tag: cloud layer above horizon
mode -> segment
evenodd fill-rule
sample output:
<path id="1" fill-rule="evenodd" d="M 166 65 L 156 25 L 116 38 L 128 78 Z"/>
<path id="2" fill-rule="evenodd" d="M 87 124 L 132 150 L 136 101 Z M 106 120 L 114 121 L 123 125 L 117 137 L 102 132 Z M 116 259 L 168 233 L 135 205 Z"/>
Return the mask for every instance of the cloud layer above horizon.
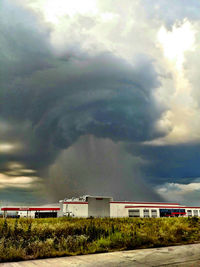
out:
<path id="1" fill-rule="evenodd" d="M 200 150 L 200 99 L 198 77 L 198 72 L 200 61 L 199 43 L 200 33 L 200 4 L 196 1 L 178 1 L 174 2 L 164 1 L 130 0 L 105 1 L 89 0 L 84 1 L 50 0 L 6 0 L 2 0 L 0 12 L 0 137 L 0 193 L 2 200 L 22 201 L 22 196 L 30 202 L 55 201 L 66 196 L 81 194 L 109 194 L 119 199 L 184 201 L 188 204 L 199 204 Z"/>

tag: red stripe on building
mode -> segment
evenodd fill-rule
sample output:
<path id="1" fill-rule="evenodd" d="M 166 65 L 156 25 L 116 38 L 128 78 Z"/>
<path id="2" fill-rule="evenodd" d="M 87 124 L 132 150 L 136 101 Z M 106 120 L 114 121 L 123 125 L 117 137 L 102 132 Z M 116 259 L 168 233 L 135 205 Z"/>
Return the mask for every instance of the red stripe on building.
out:
<path id="1" fill-rule="evenodd" d="M 133 202 L 119 201 L 112 201 L 109 203 L 116 204 L 150 204 L 165 205 L 165 204 L 168 205 L 181 205 L 178 203 L 167 203 L 153 202 Z"/>
<path id="2" fill-rule="evenodd" d="M 164 208 L 179 209 L 185 209 L 185 207 L 177 206 L 179 207 L 169 206 L 125 206 L 125 208 Z"/>
<path id="3" fill-rule="evenodd" d="M 19 208 L 15 207 L 17 208 L 13 207 L 4 207 L 0 209 L 3 211 L 57 211 L 61 209 L 59 208 L 21 208 L 17 207 Z"/>

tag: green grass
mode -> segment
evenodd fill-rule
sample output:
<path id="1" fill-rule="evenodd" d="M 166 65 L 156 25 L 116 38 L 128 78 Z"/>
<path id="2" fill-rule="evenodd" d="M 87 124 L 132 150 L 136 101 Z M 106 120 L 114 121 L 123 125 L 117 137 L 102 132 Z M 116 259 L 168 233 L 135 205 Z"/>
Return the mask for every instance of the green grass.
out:
<path id="1" fill-rule="evenodd" d="M 194 243 L 200 241 L 200 219 L 193 217 L 191 218 L 134 218 L 112 219 L 107 218 L 103 219 L 58 218 L 46 219 L 0 219 L 0 262 L 52 257 L 68 255 L 73 255 L 122 250 L 156 247 L 180 244 Z"/>

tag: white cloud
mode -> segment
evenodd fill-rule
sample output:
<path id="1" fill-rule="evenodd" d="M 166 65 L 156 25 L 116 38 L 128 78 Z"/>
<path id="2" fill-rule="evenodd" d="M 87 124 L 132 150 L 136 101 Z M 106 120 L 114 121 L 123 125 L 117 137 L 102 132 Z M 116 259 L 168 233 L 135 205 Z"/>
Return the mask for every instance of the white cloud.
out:
<path id="1" fill-rule="evenodd" d="M 0 154 L 5 154 L 12 153 L 18 151 L 22 148 L 22 144 L 10 142 L 11 143 L 7 142 L 3 142 L 1 143 L 0 144 Z"/>
<path id="2" fill-rule="evenodd" d="M 32 188 L 34 185 L 34 183 L 39 181 L 41 180 L 37 177 L 19 176 L 9 176 L 5 174 L 0 173 L 0 189 L 5 188 L 13 187 L 20 188 Z"/>
<path id="3" fill-rule="evenodd" d="M 35 176 L 29 176 L 36 172 L 35 170 L 30 169 L 26 169 L 24 165 L 22 163 L 16 162 L 9 162 L 7 165 L 7 171 L 4 171 L 4 173 L 0 173 L 0 189 L 9 188 L 9 187 L 20 188 L 30 188 L 34 186 L 36 182 L 37 183 L 40 182 L 40 178 Z"/>
<path id="4" fill-rule="evenodd" d="M 77 0 L 73 1 L 63 0 L 53 1 L 55 0 L 41 0 L 23 2 L 22 0 L 17 2 L 39 14 L 40 18 L 43 16 L 44 22 L 49 24 L 51 28 L 50 35 L 50 40 L 56 54 L 65 54 L 73 49 L 80 46 L 84 51 L 90 54 L 96 54 L 102 51 L 109 51 L 116 55 L 126 59 L 127 61 L 132 62 L 137 54 L 148 54 L 151 56 L 158 52 L 155 44 L 156 36 L 160 26 L 156 21 L 149 21 L 147 17 L 141 1 L 137 0 L 127 0 L 125 4 L 121 1 L 119 1 L 113 5 L 113 1 L 84 0 L 86 1 Z"/>
<path id="5" fill-rule="evenodd" d="M 168 61 L 169 65 L 171 63 L 173 68 L 177 69 L 178 71 L 182 71 L 185 58 L 184 55 L 185 52 L 190 50 L 194 50 L 195 36 L 195 32 L 193 26 L 189 21 L 185 19 L 180 26 L 178 23 L 173 25 L 172 30 L 167 30 L 163 25 L 160 29 L 158 33 L 158 40 L 161 46 L 162 51 L 163 49 L 164 56 Z"/>
<path id="6" fill-rule="evenodd" d="M 0 146 L 0 153 L 5 153 L 10 152 L 16 147 L 12 144 L 6 143 L 1 143 Z"/>
<path id="7" fill-rule="evenodd" d="M 185 19 L 181 23 L 180 21 L 173 25 L 172 30 L 167 30 L 163 25 L 158 33 L 158 46 L 163 51 L 164 59 L 162 65 L 170 74 L 166 83 L 166 77 L 161 77 L 162 86 L 155 92 L 155 97 L 159 103 L 166 107 L 168 109 L 163 114 L 157 124 L 158 129 L 165 131 L 168 130 L 168 134 L 164 137 L 147 143 L 158 145 L 198 142 L 200 141 L 200 127 L 198 122 L 200 121 L 200 109 L 198 105 L 198 99 L 194 97 L 194 88 L 191 82 L 188 78 L 188 68 L 190 69 L 192 65 L 188 65 L 188 53 L 196 53 L 197 49 L 197 33 L 199 32 L 199 28 L 197 24 Z"/>
<path id="8" fill-rule="evenodd" d="M 200 179 L 197 179 L 193 182 L 188 184 L 174 183 L 166 183 L 163 185 L 157 187 L 157 192 L 168 201 L 177 201 L 181 203 L 182 204 L 189 204 L 200 205 Z"/>

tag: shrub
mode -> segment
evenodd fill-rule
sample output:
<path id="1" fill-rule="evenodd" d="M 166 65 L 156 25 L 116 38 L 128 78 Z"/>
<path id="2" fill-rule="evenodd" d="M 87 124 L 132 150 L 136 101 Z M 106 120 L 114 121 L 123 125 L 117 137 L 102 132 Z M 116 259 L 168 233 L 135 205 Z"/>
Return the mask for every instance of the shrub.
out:
<path id="1" fill-rule="evenodd" d="M 115 218 L 96 219 L 78 218 L 60 218 L 38 219 L 0 219 L 0 261 L 22 260 L 65 255 L 74 255 L 108 251 L 164 246 L 183 243 L 191 243 L 195 241 L 200 241 L 200 220 L 196 217 L 192 218 Z"/>

